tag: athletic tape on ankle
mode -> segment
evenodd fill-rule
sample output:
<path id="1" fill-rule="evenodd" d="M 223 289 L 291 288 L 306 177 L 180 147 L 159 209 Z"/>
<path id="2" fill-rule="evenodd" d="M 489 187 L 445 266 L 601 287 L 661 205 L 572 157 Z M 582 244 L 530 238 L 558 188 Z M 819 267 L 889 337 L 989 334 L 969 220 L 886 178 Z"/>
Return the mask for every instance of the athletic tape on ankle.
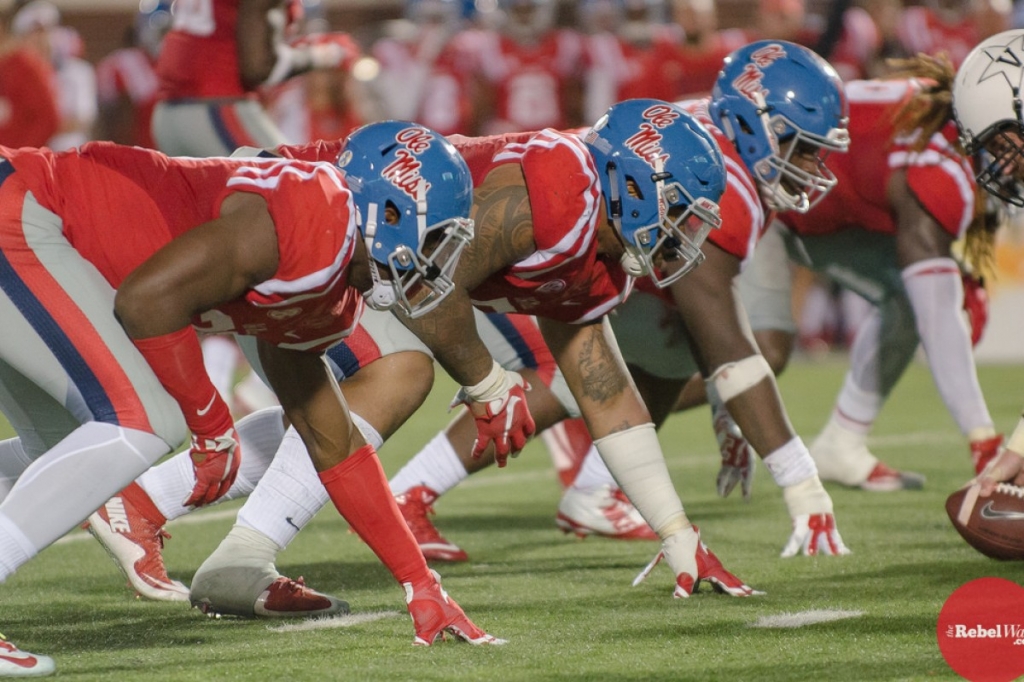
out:
<path id="1" fill-rule="evenodd" d="M 779 486 L 785 488 L 801 482 L 817 474 L 817 468 L 806 446 L 798 435 L 782 446 L 763 458 L 763 462 Z"/>
<path id="2" fill-rule="evenodd" d="M 713 373 L 711 378 L 720 399 L 724 403 L 746 391 L 768 377 L 774 376 L 771 368 L 762 355 L 756 354 L 735 362 L 727 363 L 718 367 Z"/>
<path id="3" fill-rule="evenodd" d="M 797 484 L 789 486 L 782 490 L 789 514 L 794 518 L 801 515 L 828 514 L 834 513 L 832 501 L 817 475 L 815 475 Z"/>
<path id="4" fill-rule="evenodd" d="M 594 445 L 617 482 L 644 519 L 662 539 L 691 524 L 683 511 L 682 504 L 670 478 L 654 425 L 649 423 L 605 436 L 594 441 Z"/>

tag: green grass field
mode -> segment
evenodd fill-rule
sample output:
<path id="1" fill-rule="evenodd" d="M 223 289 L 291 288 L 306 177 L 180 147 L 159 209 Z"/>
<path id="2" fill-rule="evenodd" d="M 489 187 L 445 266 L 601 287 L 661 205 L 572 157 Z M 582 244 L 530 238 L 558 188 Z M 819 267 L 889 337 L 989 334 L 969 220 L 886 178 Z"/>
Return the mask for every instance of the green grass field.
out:
<path id="1" fill-rule="evenodd" d="M 954 589 L 974 578 L 997 575 L 1024 584 L 1024 565 L 987 560 L 964 544 L 945 518 L 944 498 L 971 475 L 966 445 L 943 406 L 925 368 L 915 365 L 898 389 L 873 435 L 872 449 L 890 465 L 922 472 L 929 478 L 924 491 L 872 494 L 831 487 L 841 532 L 854 554 L 840 558 L 778 558 L 790 528 L 781 493 L 761 467 L 751 503 L 717 497 L 713 486 L 719 460 L 706 409 L 674 417 L 660 434 L 672 474 L 689 514 L 725 565 L 767 596 L 740 600 L 704 591 L 688 600 L 672 600 L 673 575 L 662 565 L 638 588 L 630 582 L 656 552 L 656 543 L 579 539 L 561 534 L 553 523 L 560 490 L 545 450 L 533 444 L 504 470 L 485 470 L 438 502 L 437 527 L 470 553 L 471 563 L 438 567 L 448 591 L 480 626 L 510 642 L 505 646 L 478 648 L 448 641 L 429 649 L 411 647 L 413 631 L 399 586 L 331 508 L 326 508 L 279 559 L 281 571 L 348 600 L 357 618 L 328 627 L 283 627 L 281 622 L 209 619 L 183 605 L 137 601 L 98 543 L 77 530 L 26 565 L 2 587 L 0 628 L 23 648 L 54 656 L 61 679 L 134 681 L 183 680 L 732 680 L 783 681 L 960 680 L 944 661 L 936 644 L 935 624 L 943 602 Z M 846 366 L 840 359 L 794 364 L 780 383 L 794 426 L 809 441 L 827 418 Z M 186 581 L 230 527 L 237 501 L 173 522 L 165 555 L 170 575 Z M 453 388 L 443 381 L 424 410 L 380 453 L 390 475 L 447 421 L 444 407 Z M 1007 432 L 1016 424 L 1024 398 L 1024 366 L 985 366 L 979 374 L 998 428 Z M 785 630 L 751 627 L 761 617 L 820 609 L 864 612 L 858 617 Z"/>

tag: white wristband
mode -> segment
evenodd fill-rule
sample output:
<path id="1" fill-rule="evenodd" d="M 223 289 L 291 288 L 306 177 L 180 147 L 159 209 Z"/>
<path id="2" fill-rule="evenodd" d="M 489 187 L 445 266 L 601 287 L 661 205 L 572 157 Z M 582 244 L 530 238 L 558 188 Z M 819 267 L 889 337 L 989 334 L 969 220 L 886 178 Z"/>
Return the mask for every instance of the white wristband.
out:
<path id="1" fill-rule="evenodd" d="M 492 369 L 484 379 L 475 385 L 463 387 L 464 394 L 476 403 L 487 403 L 493 400 L 502 398 L 511 388 L 512 382 L 508 372 L 497 362 L 493 361 Z"/>

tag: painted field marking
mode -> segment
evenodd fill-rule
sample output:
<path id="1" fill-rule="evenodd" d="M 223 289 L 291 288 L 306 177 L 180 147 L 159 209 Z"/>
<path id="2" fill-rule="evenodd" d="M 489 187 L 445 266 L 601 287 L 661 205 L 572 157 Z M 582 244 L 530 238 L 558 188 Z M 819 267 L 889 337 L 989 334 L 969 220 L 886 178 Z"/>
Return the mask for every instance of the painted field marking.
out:
<path id="1" fill-rule="evenodd" d="M 759 628 L 797 628 L 819 623 L 859 617 L 866 613 L 862 611 L 858 611 L 827 609 L 789 613 L 783 613 L 770 616 L 763 616 L 749 626 Z"/>
<path id="2" fill-rule="evenodd" d="M 350 627 L 389 618 L 403 616 L 408 617 L 407 613 L 403 614 L 395 611 L 385 611 L 335 616 L 326 618 L 312 618 L 293 623 L 268 627 L 268 631 L 281 633 L 292 632 L 301 632 L 314 630 L 344 628 Z"/>

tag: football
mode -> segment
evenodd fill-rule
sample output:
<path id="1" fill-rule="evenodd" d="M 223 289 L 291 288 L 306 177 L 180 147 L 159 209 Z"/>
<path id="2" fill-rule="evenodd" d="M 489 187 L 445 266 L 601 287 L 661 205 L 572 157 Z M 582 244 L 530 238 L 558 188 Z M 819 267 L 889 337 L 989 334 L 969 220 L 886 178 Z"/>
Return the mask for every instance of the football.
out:
<path id="1" fill-rule="evenodd" d="M 1003 483 L 999 485 L 990 497 L 978 497 L 979 486 L 974 485 L 959 489 L 946 498 L 946 511 L 954 527 L 968 544 L 985 556 L 1002 560 L 1024 560 L 1024 488 Z"/>

